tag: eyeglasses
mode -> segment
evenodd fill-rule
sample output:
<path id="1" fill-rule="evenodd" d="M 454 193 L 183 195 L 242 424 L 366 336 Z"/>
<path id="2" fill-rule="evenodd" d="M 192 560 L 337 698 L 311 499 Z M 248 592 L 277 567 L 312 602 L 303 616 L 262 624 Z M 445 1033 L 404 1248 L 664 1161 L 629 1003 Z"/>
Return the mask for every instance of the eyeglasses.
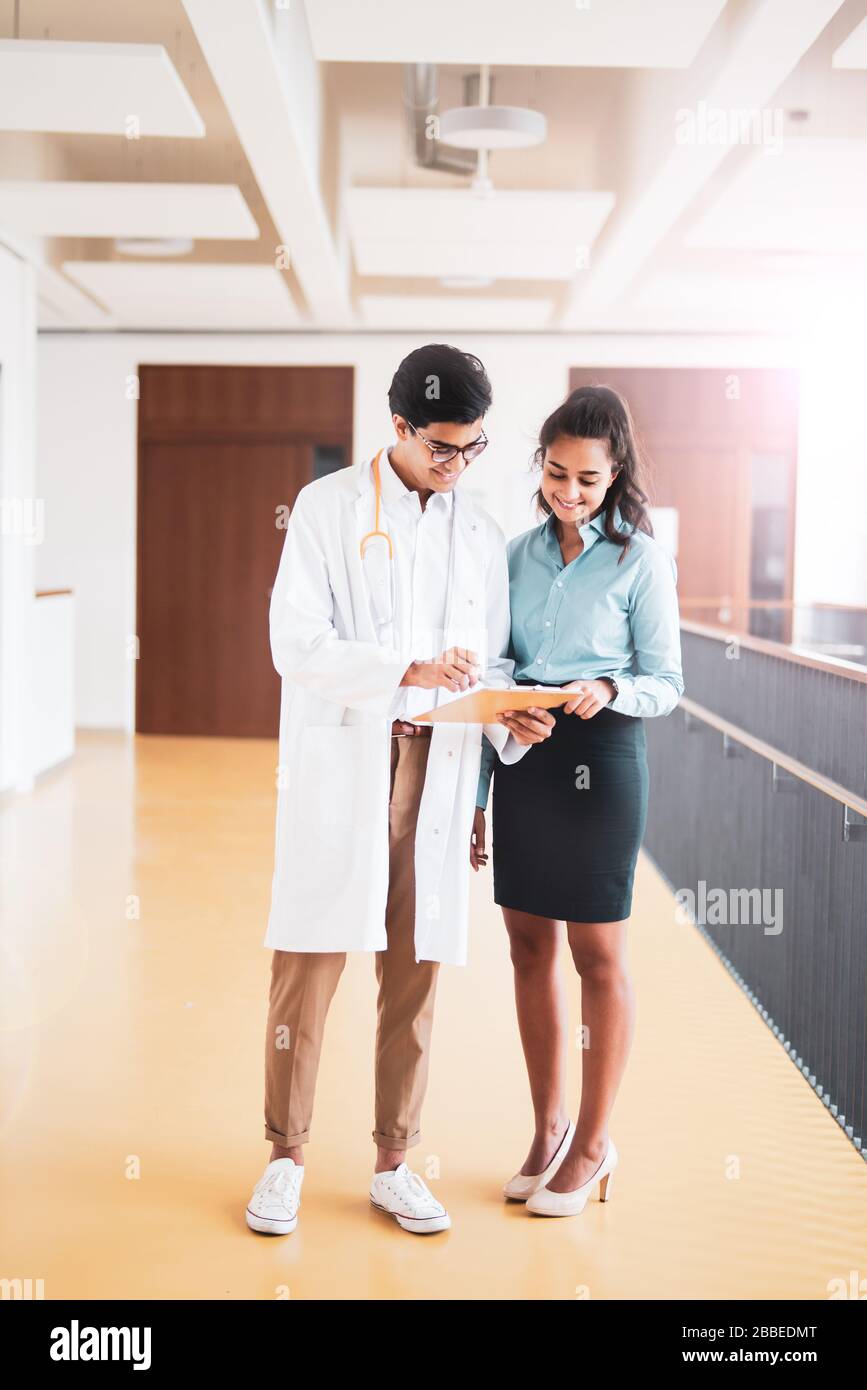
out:
<path id="1" fill-rule="evenodd" d="M 451 446 L 434 444 L 423 436 L 408 420 L 407 423 L 410 428 L 428 448 L 431 454 L 432 463 L 442 464 L 452 461 L 460 452 L 465 463 L 469 463 L 483 452 L 489 442 L 483 431 L 483 437 L 462 448 Z"/>

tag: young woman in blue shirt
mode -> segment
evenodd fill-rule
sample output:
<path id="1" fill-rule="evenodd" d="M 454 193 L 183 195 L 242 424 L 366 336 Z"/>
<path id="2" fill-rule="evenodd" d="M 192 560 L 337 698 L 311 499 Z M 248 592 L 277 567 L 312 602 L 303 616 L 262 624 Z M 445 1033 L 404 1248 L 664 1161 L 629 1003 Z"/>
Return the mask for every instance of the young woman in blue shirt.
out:
<path id="1" fill-rule="evenodd" d="M 545 521 L 509 542 L 511 649 L 516 683 L 565 687 L 575 695 L 563 707 L 500 716 L 505 725 L 538 741 L 517 764 L 504 765 L 485 739 L 471 852 L 475 870 L 485 863 L 485 811 L 492 771 L 494 896 L 503 911 L 513 961 L 517 1011 L 535 1117 L 535 1133 L 526 1161 L 503 1191 L 538 1215 L 574 1215 L 581 1211 L 596 1183 L 605 1201 L 618 1156 L 607 1125 L 633 1036 L 635 1004 L 625 948 L 635 866 L 646 823 L 648 780 L 643 719 L 670 713 L 683 693 L 675 564 L 652 536 L 635 433 L 627 404 L 613 389 L 580 387 L 544 422 L 534 462 L 541 472 L 536 501 Z M 566 1110 L 567 1004 L 558 962 L 560 923 L 565 921 L 573 963 L 581 979 L 583 1053 L 581 1105 L 574 1123 Z"/>

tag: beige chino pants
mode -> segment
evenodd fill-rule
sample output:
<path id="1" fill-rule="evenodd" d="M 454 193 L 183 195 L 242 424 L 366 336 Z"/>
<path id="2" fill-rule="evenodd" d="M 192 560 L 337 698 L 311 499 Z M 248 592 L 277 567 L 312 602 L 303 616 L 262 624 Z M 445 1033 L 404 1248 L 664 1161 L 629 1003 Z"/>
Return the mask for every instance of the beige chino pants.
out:
<path id="1" fill-rule="evenodd" d="M 378 989 L 375 1058 L 375 1126 L 372 1137 L 380 1147 L 401 1150 L 420 1143 L 420 1113 L 427 1082 L 438 962 L 416 962 L 414 940 L 415 906 L 414 850 L 416 827 L 430 745 L 430 736 L 416 735 L 391 739 L 391 779 L 389 809 L 389 882 L 386 913 L 387 950 L 374 953 Z M 265 1138 L 287 1148 L 309 1141 L 315 1087 L 326 1016 L 347 956 L 343 953 L 273 951 L 266 1043 L 265 1090 Z"/>

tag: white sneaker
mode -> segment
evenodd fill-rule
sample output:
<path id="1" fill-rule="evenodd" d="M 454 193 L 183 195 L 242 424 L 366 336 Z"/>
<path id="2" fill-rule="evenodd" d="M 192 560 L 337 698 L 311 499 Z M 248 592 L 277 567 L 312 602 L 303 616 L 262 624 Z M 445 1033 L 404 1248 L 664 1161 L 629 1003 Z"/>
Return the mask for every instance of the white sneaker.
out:
<path id="1" fill-rule="evenodd" d="M 375 1174 L 371 1182 L 370 1201 L 375 1208 L 392 1216 L 402 1228 L 413 1233 L 431 1233 L 449 1229 L 451 1224 L 450 1218 L 444 1206 L 435 1198 L 421 1178 L 403 1162 L 397 1169 Z"/>
<path id="2" fill-rule="evenodd" d="M 291 1158 L 279 1158 L 268 1163 L 262 1177 L 256 1185 L 246 1211 L 246 1220 L 249 1227 L 255 1231 L 272 1234 L 288 1234 L 297 1227 L 301 1187 L 304 1175 L 304 1166 L 296 1164 Z"/>

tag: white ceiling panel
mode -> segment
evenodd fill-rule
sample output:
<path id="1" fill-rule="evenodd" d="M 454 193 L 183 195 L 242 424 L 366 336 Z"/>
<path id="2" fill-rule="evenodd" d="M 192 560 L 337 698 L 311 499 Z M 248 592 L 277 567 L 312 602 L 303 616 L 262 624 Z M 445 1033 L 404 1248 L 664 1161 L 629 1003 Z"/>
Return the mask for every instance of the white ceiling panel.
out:
<path id="1" fill-rule="evenodd" d="M 491 197 L 479 197 L 470 190 L 353 188 L 347 192 L 347 217 L 358 274 L 369 276 L 432 277 L 482 275 L 500 279 L 571 279 L 593 244 L 614 205 L 614 195 L 606 192 L 537 191 L 498 191 Z"/>
<path id="2" fill-rule="evenodd" d="M 29 182 L 0 182 L 0 224 L 22 234 L 47 236 L 116 237 L 183 237 L 197 239 L 257 239 L 258 227 L 238 187 L 231 185 L 142 183 Z"/>
<path id="3" fill-rule="evenodd" d="M 159 44 L 124 44 L 2 39 L 0 43 L 0 129 L 52 132 L 99 133 L 145 138 L 151 136 L 202 137 L 206 128 L 166 50 Z"/>
<path id="4" fill-rule="evenodd" d="M 286 329 L 298 326 L 298 314 L 288 289 L 279 271 L 271 266 L 224 264 L 135 263 L 81 261 L 64 263 L 63 271 L 106 306 L 120 328 L 155 328 L 171 330 L 235 329 L 239 330 Z"/>
<path id="5" fill-rule="evenodd" d="M 634 315 L 634 322 L 658 323 L 661 328 L 679 322 L 703 329 L 806 331 L 829 315 L 844 306 L 853 323 L 859 322 L 867 304 L 867 257 L 765 256 L 751 257 L 744 269 L 722 265 L 718 271 L 685 267 L 673 268 L 654 274 L 625 308 Z"/>
<path id="6" fill-rule="evenodd" d="M 438 330 L 528 330 L 548 327 L 552 310 L 552 301 L 542 298 L 499 298 L 467 295 L 463 297 L 399 295 L 368 295 L 360 297 L 360 307 L 365 326 L 376 328 L 405 330 L 411 324 L 413 331 Z"/>
<path id="7" fill-rule="evenodd" d="M 284 246 L 312 318 L 319 324 L 334 327 L 355 321 L 348 289 L 347 259 L 342 237 L 338 247 L 321 181 L 320 152 L 324 145 L 325 96 L 320 69 L 312 52 L 301 0 L 276 5 L 258 0 L 183 0 L 183 6 L 275 226 L 279 245 Z"/>
<path id="8" fill-rule="evenodd" d="M 752 274 L 721 271 L 715 275 L 707 271 L 671 270 L 653 275 L 632 300 L 630 307 L 638 314 L 646 314 L 663 324 L 682 321 L 695 327 L 739 329 L 769 327 L 795 322 L 798 316 L 799 305 L 797 301 L 798 282 L 781 275 Z"/>
<path id="9" fill-rule="evenodd" d="M 506 0 L 441 0 L 434 6 L 402 0 L 305 0 L 316 58 L 330 61 L 557 66 L 682 68 L 688 66 L 725 5 L 726 0 L 586 0 L 537 0 L 531 4 Z"/>
<path id="10" fill-rule="evenodd" d="M 842 69 L 867 69 L 867 18 L 863 18 L 848 37 L 834 52 L 832 58 L 832 67 Z"/>
<path id="11" fill-rule="evenodd" d="M 705 248 L 833 252 L 848 254 L 862 253 L 867 243 L 867 141 L 856 139 L 788 139 L 775 154 L 758 148 L 751 158 L 730 181 L 714 204 L 699 218 L 684 238 L 687 246 Z"/>

